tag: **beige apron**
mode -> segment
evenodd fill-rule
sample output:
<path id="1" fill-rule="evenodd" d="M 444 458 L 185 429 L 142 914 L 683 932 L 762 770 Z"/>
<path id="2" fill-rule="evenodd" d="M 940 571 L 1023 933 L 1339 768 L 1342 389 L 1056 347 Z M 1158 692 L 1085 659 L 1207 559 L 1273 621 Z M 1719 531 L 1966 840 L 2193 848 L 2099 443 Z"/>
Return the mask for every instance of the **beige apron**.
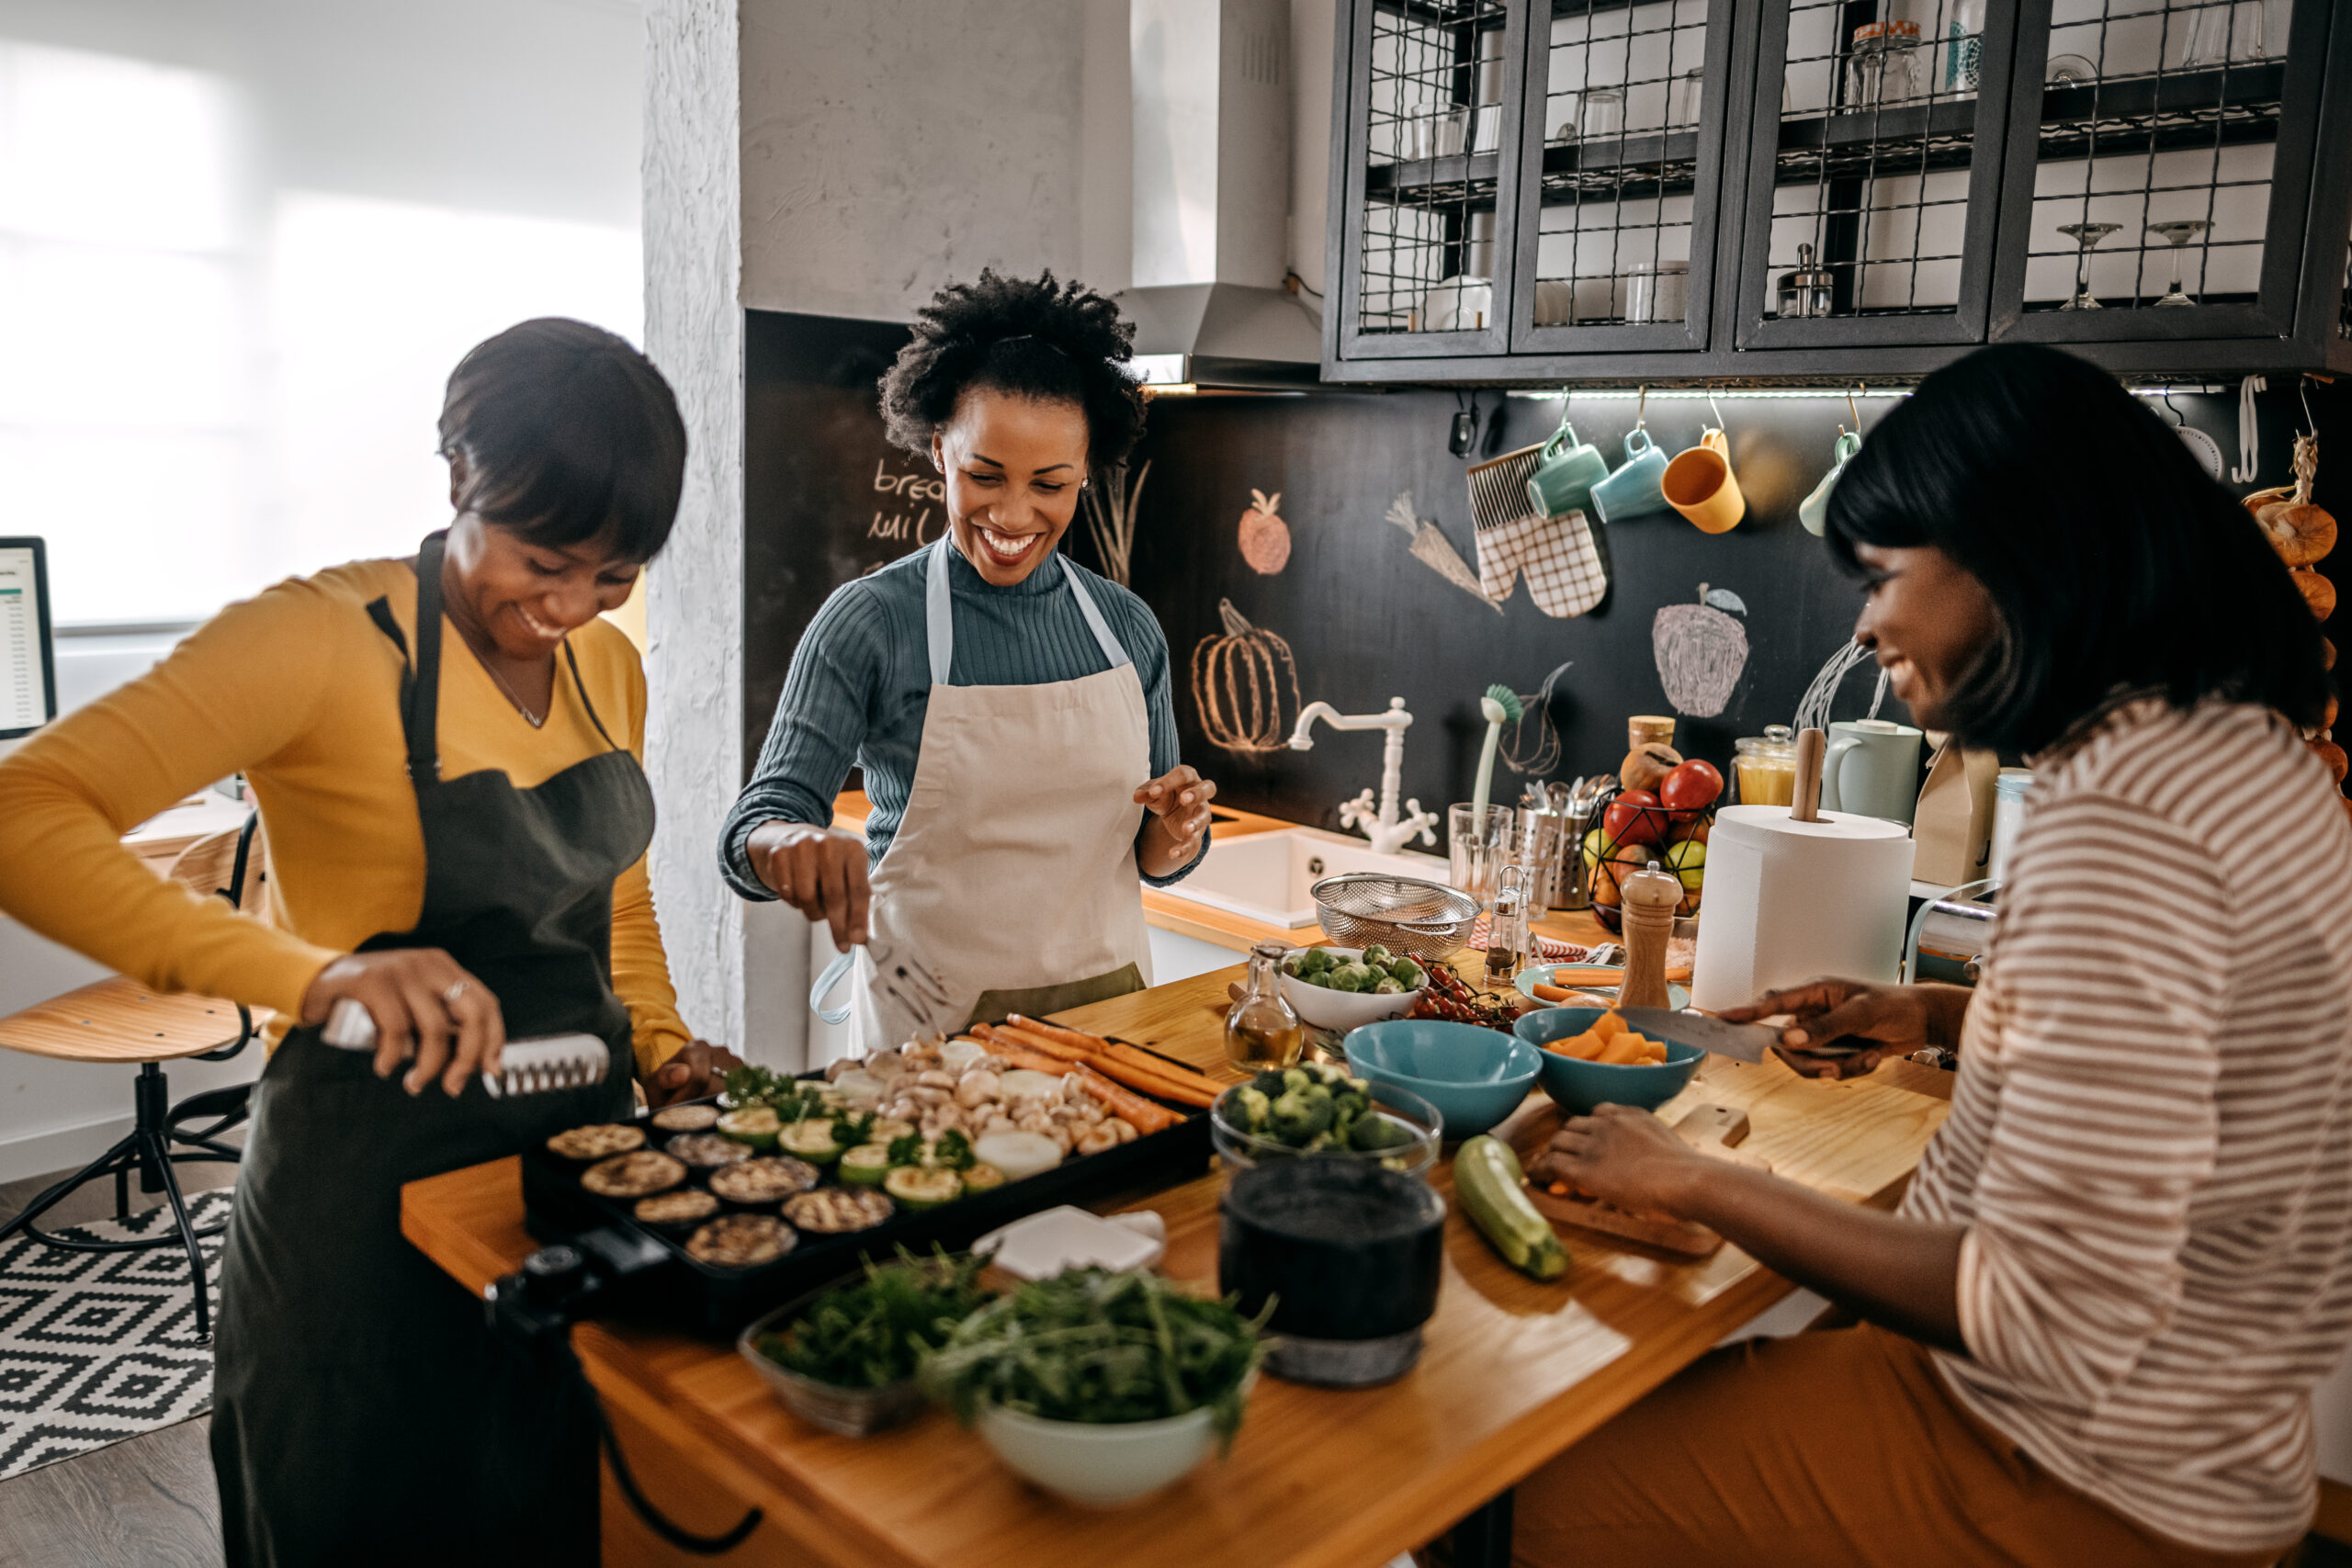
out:
<path id="1" fill-rule="evenodd" d="M 889 847 L 871 875 L 870 942 L 836 961 L 812 990 L 811 1003 L 831 1023 L 854 1015 L 853 1050 L 861 1054 L 1012 1012 L 1044 1013 L 1144 988 L 1152 973 L 1134 846 L 1143 813 L 1132 793 L 1152 776 L 1146 698 L 1132 661 L 1072 570 L 1058 558 L 1039 570 L 1059 570 L 1110 667 L 1073 681 L 1024 685 L 955 686 L 949 683 L 954 636 L 947 536 L 932 545 L 925 601 L 931 684 L 910 799 Z M 858 982 L 851 1010 L 825 1010 L 820 1001 L 854 959 Z"/>

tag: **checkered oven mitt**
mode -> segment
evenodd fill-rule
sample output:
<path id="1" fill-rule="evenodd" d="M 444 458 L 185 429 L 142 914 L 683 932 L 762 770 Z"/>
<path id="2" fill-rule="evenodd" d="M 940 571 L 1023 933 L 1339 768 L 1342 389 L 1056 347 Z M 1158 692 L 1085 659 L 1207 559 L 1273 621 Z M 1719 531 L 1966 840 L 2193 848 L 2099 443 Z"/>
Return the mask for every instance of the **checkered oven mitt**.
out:
<path id="1" fill-rule="evenodd" d="M 1589 523 L 1579 509 L 1555 520 L 1525 513 L 1495 525 L 1478 527 L 1476 538 L 1481 586 L 1487 597 L 1498 604 L 1511 595 L 1518 574 L 1524 572 L 1534 604 L 1544 614 L 1556 619 L 1581 615 L 1598 605 L 1606 595 L 1609 581 Z"/>

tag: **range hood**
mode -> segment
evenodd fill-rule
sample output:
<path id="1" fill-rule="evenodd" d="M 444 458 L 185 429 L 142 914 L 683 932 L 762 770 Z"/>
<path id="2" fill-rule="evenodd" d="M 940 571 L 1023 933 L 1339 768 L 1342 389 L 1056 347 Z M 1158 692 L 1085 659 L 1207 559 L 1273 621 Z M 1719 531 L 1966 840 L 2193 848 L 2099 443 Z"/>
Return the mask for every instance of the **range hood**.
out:
<path id="1" fill-rule="evenodd" d="M 1119 300 L 1136 328 L 1136 366 L 1148 383 L 1218 389 L 1298 389 L 1317 386 L 1322 338 L 1318 321 L 1285 288 L 1292 107 L 1288 0 L 1131 0 L 1129 24 L 1133 135 L 1133 286 Z"/>

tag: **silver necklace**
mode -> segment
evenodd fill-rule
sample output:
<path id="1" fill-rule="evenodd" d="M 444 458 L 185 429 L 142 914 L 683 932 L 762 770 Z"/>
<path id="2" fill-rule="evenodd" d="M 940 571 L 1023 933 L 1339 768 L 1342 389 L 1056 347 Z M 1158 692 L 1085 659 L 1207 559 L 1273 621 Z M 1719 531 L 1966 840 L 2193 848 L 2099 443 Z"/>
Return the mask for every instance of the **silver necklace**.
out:
<path id="1" fill-rule="evenodd" d="M 510 703 L 534 729 L 542 728 L 546 720 L 548 713 L 535 714 L 493 666 L 486 660 L 477 660 L 480 664 L 498 686 Z M 551 699 L 554 691 L 551 684 Z"/>

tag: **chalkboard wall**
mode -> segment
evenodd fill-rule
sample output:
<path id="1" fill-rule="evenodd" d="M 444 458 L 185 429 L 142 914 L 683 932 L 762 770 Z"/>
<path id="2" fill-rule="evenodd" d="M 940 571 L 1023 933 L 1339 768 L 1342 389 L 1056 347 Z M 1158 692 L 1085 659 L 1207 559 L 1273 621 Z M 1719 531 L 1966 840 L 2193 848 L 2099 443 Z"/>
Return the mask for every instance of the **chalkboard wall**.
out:
<path id="1" fill-rule="evenodd" d="M 1317 730 L 1313 750 L 1237 756 L 1209 744 L 1191 686 L 1194 649 L 1225 634 L 1220 601 L 1291 649 L 1301 700 L 1365 714 L 1401 695 L 1417 720 L 1406 738 L 1404 791 L 1431 810 L 1469 796 L 1482 730 L 1476 698 L 1492 681 L 1529 694 L 1566 660 L 1547 713 L 1562 745 L 1550 778 L 1614 769 L 1624 750 L 1627 715 L 1671 712 L 1653 656 L 1653 622 L 1661 605 L 1698 603 L 1702 583 L 1738 595 L 1750 657 L 1720 716 L 1679 718 L 1677 747 L 1727 766 L 1734 739 L 1790 719 L 1807 683 L 1849 638 L 1860 593 L 1795 518 L 1796 504 L 1825 473 L 1848 403 L 1838 395 L 1723 400 L 1719 405 L 1750 513 L 1732 533 L 1710 537 L 1670 513 L 1607 530 L 1611 591 L 1598 609 L 1577 619 L 1546 617 L 1521 583 L 1498 613 L 1408 554 L 1408 538 L 1383 515 L 1401 491 L 1476 570 L 1464 461 L 1448 452 L 1449 426 L 1469 396 L 1418 390 L 1156 400 L 1133 468 L 1150 463 L 1137 512 L 1131 584 L 1155 609 L 1171 648 L 1184 758 L 1218 782 L 1223 801 L 1287 818 L 1337 826 L 1337 804 L 1379 780 L 1381 736 Z M 746 761 L 757 755 L 799 634 L 831 589 L 936 537 L 943 522 L 935 474 L 884 442 L 873 383 L 907 335 L 903 325 L 748 312 L 745 585 L 747 605 Z M 1478 455 L 1541 442 L 1558 423 L 1557 401 L 1479 394 Z M 1292 547 L 1282 570 L 1263 576 L 1244 560 L 1237 541 L 1254 491 L 1275 496 Z M 1577 397 L 1569 411 L 1578 433 L 1614 462 L 1636 412 L 1633 398 Z M 1646 428 L 1669 455 L 1691 444 L 1714 417 L 1704 400 L 1651 398 Z M 2176 409 L 2236 457 L 2235 403 L 2224 396 L 2179 395 Z M 2286 407 L 2266 404 L 2264 483 L 2286 479 Z M 1868 669 L 1848 677 L 1836 716 L 1866 713 L 1874 683 Z M 1099 569 L 1082 517 L 1063 547 Z M 1859 404 L 1865 429 L 1893 404 L 1869 398 Z M 1498 767 L 1497 795 L 1516 795 L 1517 776 Z M 1883 716 L 1909 717 L 1890 697 Z"/>

